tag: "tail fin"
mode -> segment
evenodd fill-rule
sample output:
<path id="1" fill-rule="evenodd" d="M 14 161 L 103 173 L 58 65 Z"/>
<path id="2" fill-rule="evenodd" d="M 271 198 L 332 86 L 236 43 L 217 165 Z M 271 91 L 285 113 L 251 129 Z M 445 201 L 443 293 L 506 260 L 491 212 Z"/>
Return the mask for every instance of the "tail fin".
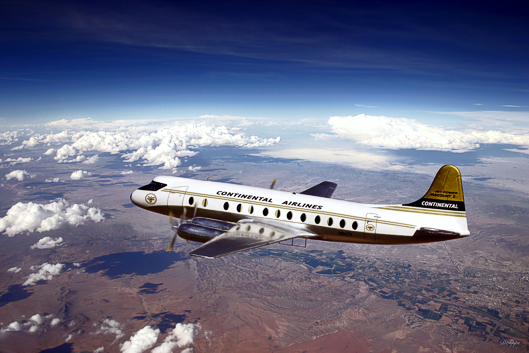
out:
<path id="1" fill-rule="evenodd" d="M 454 211 L 465 211 L 464 199 L 461 174 L 458 168 L 452 165 L 446 165 L 441 167 L 433 181 L 427 193 L 420 199 L 412 203 L 403 205 L 404 206 L 408 206 L 435 209 L 449 210 Z"/>

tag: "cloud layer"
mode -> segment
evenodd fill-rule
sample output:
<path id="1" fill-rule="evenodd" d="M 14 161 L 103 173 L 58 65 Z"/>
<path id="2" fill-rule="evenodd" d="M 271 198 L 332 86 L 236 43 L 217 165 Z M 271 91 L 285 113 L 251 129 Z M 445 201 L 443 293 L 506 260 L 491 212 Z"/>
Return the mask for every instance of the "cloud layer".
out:
<path id="1" fill-rule="evenodd" d="M 499 131 L 466 131 L 466 132 L 450 130 L 435 126 L 424 124 L 412 119 L 387 117 L 383 116 L 371 116 L 363 114 L 353 116 L 339 116 L 331 117 L 328 122 L 333 132 L 343 138 L 347 138 L 371 147 L 389 149 L 406 149 L 429 150 L 457 152 L 465 152 L 479 148 L 481 144 L 511 144 L 529 146 L 529 135 L 504 133 Z"/>
<path id="2" fill-rule="evenodd" d="M 65 225 L 71 225 L 76 226 L 81 225 L 89 221 L 99 222 L 103 220 L 104 216 L 99 208 L 91 207 L 81 204 L 76 204 L 70 205 L 65 199 L 59 199 L 48 204 L 40 204 L 31 202 L 27 203 L 20 202 L 11 207 L 7 212 L 6 216 L 0 219 L 0 232 L 5 231 L 8 236 L 12 237 L 19 233 L 36 231 L 41 232 L 57 229 Z"/>
<path id="3" fill-rule="evenodd" d="M 60 163 L 67 163 L 82 162 L 91 164 L 96 163 L 99 158 L 97 154 L 87 158 L 84 153 L 101 153 L 120 154 L 126 163 L 141 161 L 144 166 L 158 166 L 162 169 L 173 169 L 181 164 L 180 159 L 198 154 L 194 149 L 207 146 L 230 146 L 250 148 L 270 146 L 279 142 L 280 138 L 263 139 L 256 136 L 248 136 L 227 127 L 193 123 L 174 125 L 161 128 L 150 125 L 129 125 L 118 127 L 113 123 L 101 124 L 99 131 L 79 131 L 65 130 L 58 133 L 42 134 L 34 134 L 15 149 L 19 149 L 41 145 L 63 145 L 56 149 L 49 148 L 44 154 L 55 154 L 54 159 Z M 76 128 L 65 121 L 60 121 L 47 126 L 68 128 L 69 129 Z M 85 119 L 79 123 L 82 127 L 97 128 L 91 119 Z"/>

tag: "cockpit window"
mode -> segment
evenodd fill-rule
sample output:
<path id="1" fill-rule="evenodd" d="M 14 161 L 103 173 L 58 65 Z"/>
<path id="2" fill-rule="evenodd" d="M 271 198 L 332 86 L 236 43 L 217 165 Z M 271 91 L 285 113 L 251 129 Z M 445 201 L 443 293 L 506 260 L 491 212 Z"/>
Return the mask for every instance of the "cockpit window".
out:
<path id="1" fill-rule="evenodd" d="M 157 182 L 153 180 L 151 183 L 141 187 L 138 189 L 141 190 L 156 191 L 168 185 L 166 184 Z"/>

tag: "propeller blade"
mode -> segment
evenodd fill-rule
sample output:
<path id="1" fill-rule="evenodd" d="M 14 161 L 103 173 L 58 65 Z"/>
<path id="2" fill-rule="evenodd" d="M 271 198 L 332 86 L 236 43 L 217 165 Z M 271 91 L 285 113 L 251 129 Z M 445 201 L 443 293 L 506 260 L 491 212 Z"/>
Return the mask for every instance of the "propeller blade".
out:
<path id="1" fill-rule="evenodd" d="M 193 217 L 191 218 L 195 218 L 197 210 L 198 203 L 196 201 L 194 206 L 193 213 Z"/>
<path id="2" fill-rule="evenodd" d="M 277 181 L 277 180 L 275 177 L 272 181 L 271 186 L 270 184 L 270 189 L 273 189 Z"/>
<path id="3" fill-rule="evenodd" d="M 175 241 L 177 236 L 177 232 L 175 231 L 171 241 L 169 244 L 168 248 L 168 252 L 172 252 Z"/>
<path id="4" fill-rule="evenodd" d="M 178 226 L 180 223 L 179 219 L 173 216 L 172 212 L 170 209 L 168 219 L 169 223 L 173 226 Z"/>

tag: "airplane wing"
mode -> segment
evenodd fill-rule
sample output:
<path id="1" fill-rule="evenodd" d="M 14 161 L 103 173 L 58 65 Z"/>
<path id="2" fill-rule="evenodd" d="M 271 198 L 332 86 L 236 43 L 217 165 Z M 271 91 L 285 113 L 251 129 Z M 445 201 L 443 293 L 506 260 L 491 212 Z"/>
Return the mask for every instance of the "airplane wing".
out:
<path id="1" fill-rule="evenodd" d="M 303 229 L 291 228 L 269 221 L 247 219 L 239 221 L 237 225 L 192 251 L 189 255 L 200 257 L 209 258 L 211 259 L 275 243 L 300 237 L 314 237 L 316 235 Z"/>
<path id="2" fill-rule="evenodd" d="M 321 197 L 327 198 L 331 198 L 337 186 L 337 184 L 332 182 L 325 181 L 312 187 L 300 193 L 301 194 L 302 194 Z"/>

